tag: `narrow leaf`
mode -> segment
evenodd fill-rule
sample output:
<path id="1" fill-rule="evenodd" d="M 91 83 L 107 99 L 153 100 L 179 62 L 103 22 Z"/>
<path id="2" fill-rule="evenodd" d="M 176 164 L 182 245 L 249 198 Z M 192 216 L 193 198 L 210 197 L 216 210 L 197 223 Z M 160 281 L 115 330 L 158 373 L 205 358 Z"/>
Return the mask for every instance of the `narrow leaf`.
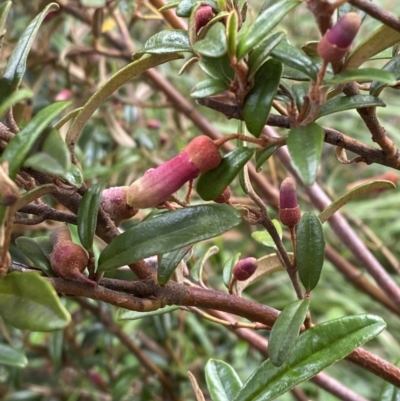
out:
<path id="1" fill-rule="evenodd" d="M 164 30 L 157 33 L 151 37 L 147 40 L 142 48 L 134 55 L 134 59 L 138 59 L 140 55 L 144 53 L 153 54 L 170 54 L 182 52 L 192 52 L 187 31 L 183 30 L 176 29 L 172 29 L 168 30 Z"/>
<path id="2" fill-rule="evenodd" d="M 342 71 L 346 71 L 357 70 L 359 66 L 369 59 L 373 56 L 394 45 L 400 41 L 400 32 L 386 25 L 382 25 L 350 52 L 345 61 Z"/>
<path id="3" fill-rule="evenodd" d="M 237 41 L 238 21 L 238 15 L 236 11 L 237 10 L 232 10 L 227 18 L 226 29 L 227 50 L 230 57 L 234 57 L 236 54 Z"/>
<path id="4" fill-rule="evenodd" d="M 325 250 L 325 240 L 322 225 L 318 217 L 311 212 L 305 212 L 299 222 L 296 231 L 297 267 L 300 279 L 302 283 L 308 292 L 312 290 L 317 284 L 319 280 L 324 260 Z"/>
<path id="5" fill-rule="evenodd" d="M 17 89 L 25 72 L 26 66 L 26 61 L 32 45 L 38 31 L 44 19 L 49 12 L 59 10 L 59 5 L 55 3 L 51 3 L 46 6 L 44 10 L 34 18 L 24 31 L 9 58 L 2 77 L 0 80 L 0 102 L 1 102 Z"/>
<path id="6" fill-rule="evenodd" d="M 12 1 L 5 1 L 4 3 L 0 5 L 0 36 L 3 35 L 4 35 L 4 30 L 8 14 L 10 10 L 12 5 Z"/>
<path id="7" fill-rule="evenodd" d="M 104 250 L 100 256 L 98 271 L 110 270 L 151 256 L 168 252 L 217 236 L 227 231 L 241 222 L 241 214 L 235 209 L 227 205 L 200 205 L 162 214 L 152 219 L 141 223 L 126 231 L 113 240 Z"/>
<path id="8" fill-rule="evenodd" d="M 268 37 L 251 52 L 249 58 L 248 63 L 249 69 L 248 76 L 250 80 L 264 63 L 265 63 L 271 52 L 282 40 L 285 36 L 285 33 L 281 31 L 272 34 Z"/>
<path id="9" fill-rule="evenodd" d="M 216 58 L 221 57 L 227 53 L 227 45 L 225 27 L 222 23 L 218 22 L 213 25 L 207 33 L 204 39 L 197 41 L 192 47 L 194 52 L 207 57 Z"/>
<path id="10" fill-rule="evenodd" d="M 202 278 L 203 270 L 204 266 L 210 257 L 218 253 L 220 249 L 216 246 L 211 246 L 207 251 L 195 264 L 191 269 L 190 271 L 190 275 L 193 279 L 194 281 L 198 282 L 202 282 Z"/>
<path id="11" fill-rule="evenodd" d="M 259 137 L 265 125 L 269 115 L 271 107 L 279 85 L 283 67 L 281 62 L 271 58 L 270 60 L 266 61 L 256 73 L 254 79 L 254 85 L 253 87 L 244 100 L 243 117 L 249 132 L 256 137 Z"/>
<path id="12" fill-rule="evenodd" d="M 106 99 L 115 91 L 124 84 L 145 71 L 158 65 L 175 59 L 181 58 L 180 54 L 173 53 L 171 54 L 162 54 L 146 55 L 139 59 L 129 64 L 120 70 L 106 81 L 90 98 L 83 107 L 72 123 L 67 134 L 66 141 L 67 144 L 76 143 L 79 135 L 85 125 L 91 116 L 105 99 Z"/>
<path id="13" fill-rule="evenodd" d="M 4 344 L 0 344 L 0 365 L 4 365 L 22 368 L 26 367 L 28 363 L 28 361 L 24 353 Z"/>
<path id="14" fill-rule="evenodd" d="M 275 366 L 281 366 L 287 358 L 291 351 L 299 335 L 300 330 L 307 314 L 310 302 L 310 299 L 305 299 L 303 300 L 298 300 L 291 303 L 282 310 L 274 324 L 270 333 L 268 349 L 271 363 Z"/>
<path id="15" fill-rule="evenodd" d="M 208 75 L 212 78 L 224 81 L 228 83 L 234 79 L 234 72 L 231 66 L 230 67 L 230 62 L 229 58 L 226 53 L 223 57 L 217 58 L 202 57 L 199 62 L 200 68 Z"/>
<path id="16" fill-rule="evenodd" d="M 86 250 L 92 249 L 94 236 L 97 224 L 97 220 L 98 212 L 100 204 L 102 192 L 106 184 L 95 184 L 90 187 L 84 194 L 78 210 L 77 219 L 78 234 L 82 245 Z"/>
<path id="17" fill-rule="evenodd" d="M 205 200 L 212 200 L 218 197 L 233 180 L 239 172 L 252 156 L 255 150 L 245 147 L 234 149 L 223 157 L 220 166 L 201 175 L 197 183 L 196 189 L 201 198 Z"/>
<path id="18" fill-rule="evenodd" d="M 296 47 L 292 46 L 288 43 L 286 41 L 282 40 L 277 46 L 272 49 L 271 54 L 273 57 L 285 64 L 285 65 L 301 72 L 312 79 L 315 80 L 319 69 L 318 65 L 303 51 Z"/>
<path id="19" fill-rule="evenodd" d="M 222 92 L 226 91 L 229 87 L 228 83 L 224 80 L 218 79 L 207 79 L 199 83 L 193 88 L 191 92 L 191 96 L 195 98 L 201 98 L 215 95 Z"/>
<path id="20" fill-rule="evenodd" d="M 205 366 L 205 373 L 208 390 L 213 401 L 232 401 L 242 386 L 242 382 L 234 369 L 228 364 L 220 360 L 210 359 Z"/>
<path id="21" fill-rule="evenodd" d="M 239 32 L 238 39 L 237 58 L 239 60 L 261 43 L 267 35 L 294 7 L 298 6 L 301 2 L 297 0 L 282 0 L 269 7 L 260 13 L 254 22 L 246 29 Z"/>
<path id="22" fill-rule="evenodd" d="M 315 123 L 312 123 L 306 126 L 299 126 L 290 130 L 287 142 L 288 149 L 290 154 L 293 167 L 306 185 L 312 185 L 316 178 L 322 152 L 322 147 L 324 139 L 324 131 L 322 127 Z"/>
<path id="23" fill-rule="evenodd" d="M 225 263 L 223 269 L 223 280 L 226 287 L 229 288 L 229 285 L 232 278 L 232 271 L 234 266 L 238 261 L 240 257 L 241 253 L 237 253 L 236 255 L 228 259 Z"/>
<path id="24" fill-rule="evenodd" d="M 393 74 L 396 80 L 400 79 L 400 55 L 397 55 L 397 56 L 393 58 L 383 67 L 382 71 L 387 71 Z M 370 89 L 370 95 L 377 96 L 379 95 L 382 90 L 387 84 L 382 82 L 378 80 L 373 80 L 375 81 L 371 82 Z"/>
<path id="25" fill-rule="evenodd" d="M 282 265 L 279 257 L 275 254 L 270 254 L 272 255 L 267 255 L 257 260 L 257 269 L 255 273 L 248 279 L 244 281 L 237 281 L 236 287 L 237 295 L 241 296 L 242 291 L 250 285 L 263 278 L 269 275 L 279 271 L 283 271 L 286 269 Z M 293 261 L 293 253 L 288 253 L 289 258 Z"/>
<path id="26" fill-rule="evenodd" d="M 2 117 L 8 109 L 9 109 L 15 104 L 23 100 L 31 98 L 34 95 L 33 92 L 25 88 L 23 88 L 14 92 L 3 101 L 0 105 L 0 117 Z"/>
<path id="27" fill-rule="evenodd" d="M 187 372 L 192 385 L 192 387 L 195 393 L 196 397 L 196 401 L 206 401 L 206 400 L 202 391 L 199 385 L 196 380 L 195 376 L 189 371 Z"/>
<path id="28" fill-rule="evenodd" d="M 257 172 L 261 171 L 262 167 L 262 166 L 279 148 L 279 146 L 275 145 L 271 146 L 266 149 L 259 151 L 256 152 L 255 157 L 255 164 Z"/>
<path id="29" fill-rule="evenodd" d="M 358 197 L 362 196 L 370 191 L 374 191 L 384 189 L 393 189 L 397 187 L 393 182 L 385 180 L 376 180 L 378 181 L 373 181 L 360 185 L 356 187 L 339 198 L 333 202 L 325 209 L 320 213 L 319 218 L 322 224 L 323 223 L 328 220 L 333 214 L 350 201 Z"/>
<path id="30" fill-rule="evenodd" d="M 338 74 L 331 78 L 324 81 L 323 85 L 335 85 L 347 83 L 356 81 L 361 83 L 363 82 L 376 81 L 392 85 L 396 84 L 396 79 L 394 75 L 389 71 L 382 70 L 374 68 L 366 68 L 362 69 L 358 69 L 350 71 L 346 71 L 342 73 Z"/>
<path id="31" fill-rule="evenodd" d="M 172 276 L 180 262 L 190 249 L 190 247 L 183 247 L 185 248 L 178 249 L 174 251 L 163 254 L 158 266 L 157 275 L 157 280 L 160 285 L 165 286 L 168 282 Z"/>
<path id="32" fill-rule="evenodd" d="M 262 230 L 264 231 L 254 231 L 251 235 L 252 238 L 256 241 L 267 247 L 274 248 L 276 248 L 276 245 L 271 236 L 266 230 Z M 272 221 L 280 237 L 281 239 L 282 237 L 282 227 L 279 221 L 275 219 L 272 220 Z"/>
<path id="33" fill-rule="evenodd" d="M 145 317 L 161 315 L 163 314 L 172 312 L 178 309 L 179 309 L 179 307 L 174 305 L 170 305 L 153 311 L 145 312 L 133 311 L 125 309 L 119 309 L 118 316 L 117 320 L 135 320 L 145 318 Z"/>
<path id="34" fill-rule="evenodd" d="M 21 236 L 15 240 L 17 246 L 25 256 L 31 260 L 34 266 L 43 271 L 47 276 L 54 277 L 55 275 L 48 259 L 47 254 L 43 251 L 43 247 L 47 247 L 47 248 L 51 249 L 52 245 L 49 237 L 47 236 L 33 238 Z"/>
<path id="35" fill-rule="evenodd" d="M 319 111 L 318 118 L 331 114 L 352 109 L 364 108 L 374 106 L 386 107 L 386 105 L 380 98 L 368 95 L 356 95 L 352 96 L 338 96 L 328 101 L 321 107 Z"/>
<path id="36" fill-rule="evenodd" d="M 18 134 L 11 139 L 2 156 L 1 161 L 3 162 L 7 161 L 9 164 L 9 174 L 10 178 L 14 179 L 19 170 L 32 147 L 44 130 L 56 116 L 70 104 L 70 102 L 58 102 L 48 106 L 37 113 Z"/>
<path id="37" fill-rule="evenodd" d="M 296 385 L 309 379 L 335 362 L 343 358 L 355 349 L 376 336 L 387 326 L 380 317 L 366 314 L 345 317 L 329 321 L 315 326 L 301 334 L 286 361 L 279 367 L 273 366 L 270 360 L 265 361 L 250 377 L 239 392 L 234 401 L 271 401 L 292 388 Z"/>
<path id="38" fill-rule="evenodd" d="M 22 273 L 14 272 L 9 274 L 0 281 L 0 315 L 13 326 L 20 329 L 34 331 L 51 331 L 61 329 L 67 326 L 70 322 L 71 318 L 68 312 L 61 303 L 59 298 L 54 289 L 48 281 L 36 273 Z"/>

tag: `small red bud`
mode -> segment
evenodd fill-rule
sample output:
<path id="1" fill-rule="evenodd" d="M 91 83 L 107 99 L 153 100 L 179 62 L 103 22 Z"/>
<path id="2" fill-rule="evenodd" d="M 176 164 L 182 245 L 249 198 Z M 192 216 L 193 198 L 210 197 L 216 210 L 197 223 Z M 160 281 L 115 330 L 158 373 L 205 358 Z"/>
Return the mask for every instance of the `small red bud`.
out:
<path id="1" fill-rule="evenodd" d="M 325 34 L 318 45 L 317 50 L 321 58 L 328 62 L 333 62 L 340 61 L 348 51 L 354 39 L 357 34 L 362 22 L 362 20 L 358 13 L 350 12 L 345 15 L 329 30 Z"/>
<path id="2" fill-rule="evenodd" d="M 135 208 L 145 208 L 154 207 L 164 202 L 175 192 L 187 182 L 196 178 L 199 174 L 217 167 L 221 161 L 221 156 L 218 148 L 211 139 L 206 136 L 199 136 L 192 140 L 183 151 L 172 159 L 156 168 L 148 170 L 144 175 L 133 183 L 127 190 L 127 204 Z"/>
<path id="3" fill-rule="evenodd" d="M 149 129 L 156 130 L 161 128 L 161 123 L 160 121 L 155 119 L 152 119 L 147 121 L 146 126 Z"/>
<path id="4" fill-rule="evenodd" d="M 214 16 L 214 13 L 211 6 L 207 5 L 202 5 L 197 8 L 197 9 L 194 16 L 195 28 L 196 34 L 198 33 L 200 29 L 206 25 Z"/>
<path id="5" fill-rule="evenodd" d="M 126 220 L 132 217 L 138 213 L 138 209 L 133 207 L 129 206 L 126 201 L 127 197 L 128 186 L 121 187 L 113 187 L 106 189 L 102 192 L 101 205 L 104 210 L 114 222 L 118 225 L 121 221 Z"/>
<path id="6" fill-rule="evenodd" d="M 297 193 L 295 183 L 290 177 L 286 177 L 282 183 L 280 189 L 280 196 L 279 217 L 282 224 L 289 227 L 294 227 L 299 221 L 301 217 L 301 211 L 297 199 Z"/>
<path id="7" fill-rule="evenodd" d="M 70 232 L 66 226 L 60 226 L 53 231 L 50 235 L 50 238 L 53 243 L 53 250 L 50 256 L 50 263 L 57 276 L 67 280 L 75 280 L 82 281 L 94 286 L 97 284 L 84 275 L 83 272 L 87 266 L 88 262 L 88 257 L 86 251 L 79 245 L 72 242 Z"/>
<path id="8" fill-rule="evenodd" d="M 230 186 L 226 187 L 222 194 L 218 196 L 218 197 L 214 199 L 214 202 L 219 203 L 225 203 L 229 202 L 230 198 L 232 193 L 230 187 L 228 187 Z"/>
<path id="9" fill-rule="evenodd" d="M 238 261 L 233 268 L 233 269 L 232 273 L 235 279 L 239 281 L 244 281 L 246 280 L 253 275 L 257 268 L 257 259 L 253 257 L 248 257 L 246 258 Z"/>

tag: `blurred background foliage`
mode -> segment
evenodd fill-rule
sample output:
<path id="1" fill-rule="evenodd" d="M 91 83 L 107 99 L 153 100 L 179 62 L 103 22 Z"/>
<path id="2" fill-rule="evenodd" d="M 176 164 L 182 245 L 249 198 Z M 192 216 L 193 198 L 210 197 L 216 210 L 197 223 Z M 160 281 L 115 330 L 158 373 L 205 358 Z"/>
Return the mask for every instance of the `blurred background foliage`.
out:
<path id="1" fill-rule="evenodd" d="M 165 396 L 157 376 L 144 367 L 143 359 L 160 367 L 181 400 L 194 400 L 194 394 L 187 376 L 188 369 L 195 375 L 202 389 L 206 389 L 203 368 L 210 356 L 221 359 L 232 365 L 244 381 L 264 359 L 227 329 L 180 310 L 163 315 L 128 321 L 117 321 L 117 308 L 84 300 L 63 298 L 64 302 L 73 319 L 71 325 L 62 331 L 51 333 L 31 333 L 19 331 L 0 321 L 0 341 L 25 350 L 30 363 L 24 370 L 0 365 L 0 398 L 7 400 L 101 400 L 164 400 Z M 87 124 L 79 141 L 77 153 L 87 185 L 103 181 L 109 185 L 127 185 L 149 168 L 157 165 L 177 154 L 191 137 L 200 133 L 190 120 L 173 108 L 165 97 L 140 76 L 127 84 L 104 103 Z M 127 64 L 126 60 L 111 55 L 119 51 L 103 43 L 104 55 L 94 51 L 91 28 L 77 17 L 62 9 L 42 26 L 30 54 L 23 86 L 34 90 L 35 96 L 29 104 L 22 105 L 14 112 L 17 121 L 21 126 L 32 114 L 58 99 L 67 98 L 72 100 L 71 110 L 82 105 L 107 77 Z M 365 347 L 394 362 L 400 354 L 400 321 L 397 317 L 354 287 L 326 261 L 320 284 L 314 291 L 311 309 L 316 323 L 351 314 L 367 312 L 383 316 L 389 328 Z M 399 283 L 400 237 L 399 190 L 367 196 L 346 206 L 344 211 L 361 237 Z M 211 287 L 225 291 L 222 276 L 223 265 L 236 251 L 245 256 L 260 257 L 273 251 L 251 240 L 249 227 L 243 225 L 220 238 L 197 245 L 188 263 L 191 268 L 213 243 L 219 247 L 219 252 L 208 260 L 204 269 L 204 282 Z M 117 30 L 116 19 L 123 18 L 128 21 L 129 33 L 137 51 L 148 38 L 166 26 L 162 18 L 147 1 L 119 0 L 113 3 L 114 16 L 106 16 L 102 30 L 112 33 Z M 387 173 L 388 168 L 378 165 L 342 165 L 337 162 L 331 146 L 326 146 L 318 181 L 332 197 L 340 197 L 354 182 Z M 44 0 L 14 0 L 3 45 L 0 69 L 4 68 L 6 60 L 29 21 L 50 1 Z M 383 380 L 343 360 L 327 369 L 328 373 L 370 400 L 377 400 Z M 288 277 L 281 271 L 250 287 L 245 296 L 279 309 L 295 298 Z M 300 6 L 283 21 L 289 37 L 298 46 L 319 38 L 312 16 L 305 6 Z M 355 112 L 345 112 L 321 119 L 321 125 L 332 127 L 364 142 L 372 144 L 369 133 Z M 179 60 L 161 66 L 157 69 L 188 99 L 191 88 L 205 76 L 197 66 L 178 77 L 178 72 L 184 62 Z M 378 113 L 391 138 L 400 143 L 397 91 L 388 89 L 382 95 L 388 107 L 379 109 Z M 237 132 L 237 122 L 203 107 L 194 105 L 222 133 Z M 277 188 L 287 173 L 278 160 L 272 158 L 262 171 Z M 45 222 L 33 227 L 17 226 L 14 235 L 40 236 L 52 229 L 52 223 Z M 310 399 L 330 401 L 336 399 L 310 382 L 300 385 Z M 326 232 L 328 242 L 341 252 L 344 257 L 357 264 L 327 227 Z M 380 24 L 367 16 L 357 41 L 361 39 Z M 388 10 L 400 16 L 400 6 L 396 1 L 375 1 Z M 235 199 L 247 201 L 236 181 L 232 187 Z M 306 196 L 300 190 L 302 211 L 313 210 Z M 254 0 L 250 4 L 250 16 L 254 16 L 262 3 Z M 99 0 L 80 0 L 88 8 L 98 6 Z M 12 259 L 27 262 L 14 246 Z M 135 219 L 124 224 L 123 229 L 145 217 L 142 211 Z M 394 264 L 382 253 L 382 243 L 391 253 Z M 292 400 L 293 396 L 289 393 L 278 398 L 283 401 Z M 382 66 L 385 60 L 375 60 L 375 66 Z M 270 208 L 271 217 L 276 217 L 276 209 Z"/>

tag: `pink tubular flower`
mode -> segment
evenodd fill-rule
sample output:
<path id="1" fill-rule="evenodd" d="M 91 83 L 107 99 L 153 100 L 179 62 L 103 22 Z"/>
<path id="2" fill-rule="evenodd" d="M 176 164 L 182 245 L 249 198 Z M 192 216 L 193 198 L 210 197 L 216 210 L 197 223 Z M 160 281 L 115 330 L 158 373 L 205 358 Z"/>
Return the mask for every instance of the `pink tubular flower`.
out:
<path id="1" fill-rule="evenodd" d="M 144 175 L 133 183 L 127 190 L 127 204 L 132 207 L 137 208 L 145 208 L 154 207 L 164 202 L 175 192 L 187 182 L 194 179 L 200 174 L 217 167 L 221 161 L 221 156 L 218 148 L 212 140 L 206 136 L 199 136 L 192 140 L 183 151 L 172 159 L 156 168 L 148 170 Z"/>
<path id="2" fill-rule="evenodd" d="M 282 224 L 288 227 L 294 227 L 299 221 L 301 217 L 301 211 L 297 199 L 297 195 L 295 183 L 290 177 L 286 177 L 283 181 L 280 188 L 280 194 L 279 217 Z"/>
<path id="3" fill-rule="evenodd" d="M 104 210 L 114 222 L 118 225 L 122 221 L 128 219 L 132 217 L 138 213 L 138 209 L 130 206 L 127 203 L 127 192 L 129 188 L 128 186 L 123 186 L 121 187 L 113 187 L 105 189 L 102 193 L 101 201 L 101 205 Z"/>
<path id="4" fill-rule="evenodd" d="M 340 61 L 348 51 L 354 39 L 357 34 L 362 22 L 361 17 L 356 12 L 350 12 L 345 15 L 329 30 L 325 34 L 319 43 L 317 50 L 320 57 L 328 62 L 333 62 Z"/>

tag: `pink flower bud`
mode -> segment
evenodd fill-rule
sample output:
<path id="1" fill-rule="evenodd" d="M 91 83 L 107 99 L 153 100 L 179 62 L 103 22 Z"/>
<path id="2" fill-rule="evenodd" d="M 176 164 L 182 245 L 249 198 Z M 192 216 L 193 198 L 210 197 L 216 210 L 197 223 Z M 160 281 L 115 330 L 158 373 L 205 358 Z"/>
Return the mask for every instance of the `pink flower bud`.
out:
<path id="1" fill-rule="evenodd" d="M 230 199 L 232 193 L 230 187 L 226 187 L 222 194 L 218 196 L 218 197 L 214 199 L 214 202 L 219 203 L 227 203 Z"/>
<path id="2" fill-rule="evenodd" d="M 161 128 L 161 123 L 160 121 L 155 119 L 150 119 L 152 120 L 147 121 L 146 126 L 149 129 L 156 130 Z"/>
<path id="3" fill-rule="evenodd" d="M 200 29 L 206 25 L 214 16 L 214 13 L 211 6 L 207 5 L 200 5 L 195 12 L 194 18 L 196 35 L 198 33 Z"/>
<path id="4" fill-rule="evenodd" d="M 128 219 L 132 217 L 138 213 L 138 209 L 133 207 L 129 206 L 126 201 L 127 197 L 128 186 L 124 186 L 120 187 L 113 187 L 106 189 L 102 192 L 101 205 L 104 210 L 115 223 L 118 224 L 122 221 Z"/>
<path id="5" fill-rule="evenodd" d="M 280 189 L 280 196 L 279 217 L 282 224 L 289 227 L 294 227 L 299 221 L 301 217 L 301 211 L 297 199 L 297 193 L 295 183 L 290 177 L 286 177 L 282 183 Z"/>
<path id="6" fill-rule="evenodd" d="M 253 257 L 248 257 L 246 258 L 238 261 L 233 268 L 233 272 L 232 273 L 235 279 L 239 281 L 244 281 L 246 280 L 253 275 L 257 268 L 257 259 Z"/>
<path id="7" fill-rule="evenodd" d="M 176 156 L 172 159 L 156 168 L 148 170 L 144 175 L 133 183 L 127 190 L 127 204 L 135 208 L 145 208 L 154 207 L 164 202 L 175 192 L 187 182 L 196 178 L 199 174 L 217 167 L 221 161 L 221 156 L 218 148 L 211 139 L 206 136 L 199 136 L 190 142 L 183 152 Z"/>
<path id="8" fill-rule="evenodd" d="M 67 280 L 78 280 L 89 284 L 95 286 L 97 283 L 91 280 L 83 274 L 83 272 L 87 266 L 88 262 L 88 257 L 86 251 L 79 245 L 72 242 L 70 232 L 66 226 L 61 226 L 57 228 L 50 234 L 50 238 L 53 243 L 53 250 L 50 256 L 50 263 L 57 276 Z"/>
<path id="9" fill-rule="evenodd" d="M 357 34 L 362 22 L 361 17 L 356 12 L 350 12 L 345 15 L 329 30 L 325 34 L 318 45 L 317 51 L 321 58 L 328 62 L 340 61 L 348 51 L 354 39 Z"/>

